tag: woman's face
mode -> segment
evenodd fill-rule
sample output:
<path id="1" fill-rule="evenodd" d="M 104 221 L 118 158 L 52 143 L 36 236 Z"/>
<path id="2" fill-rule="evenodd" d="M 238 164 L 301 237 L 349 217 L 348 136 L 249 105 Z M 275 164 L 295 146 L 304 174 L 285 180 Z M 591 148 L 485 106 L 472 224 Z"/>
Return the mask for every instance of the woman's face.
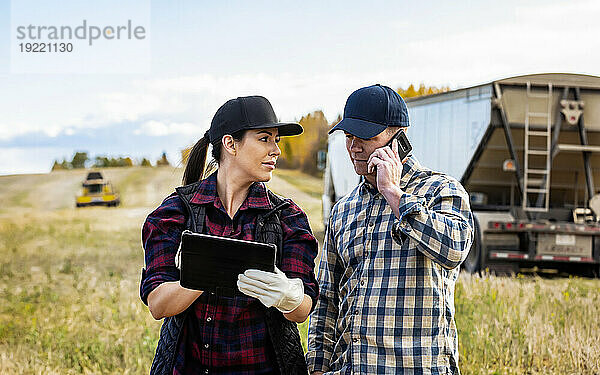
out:
<path id="1" fill-rule="evenodd" d="M 251 129 L 246 132 L 241 142 L 236 142 L 236 155 L 235 157 L 236 163 L 242 173 L 247 175 L 251 181 L 257 181 L 266 182 L 270 180 L 278 158 L 281 154 L 278 144 L 280 139 L 277 128 L 267 128 L 265 129 Z"/>

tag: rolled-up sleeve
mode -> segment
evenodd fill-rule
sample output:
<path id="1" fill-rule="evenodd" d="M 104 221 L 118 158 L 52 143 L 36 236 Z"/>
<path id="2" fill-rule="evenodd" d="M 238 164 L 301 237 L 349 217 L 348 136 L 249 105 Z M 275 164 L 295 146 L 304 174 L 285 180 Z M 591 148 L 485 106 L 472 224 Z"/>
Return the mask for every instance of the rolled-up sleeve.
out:
<path id="1" fill-rule="evenodd" d="M 148 216 L 142 228 L 142 240 L 145 256 L 145 270 L 142 275 L 140 286 L 140 298 L 147 306 L 147 298 L 151 291 L 164 282 L 176 281 L 180 278 L 179 271 L 175 265 L 175 257 L 185 225 L 185 210 L 182 200 L 174 193 L 166 198 L 161 205 Z"/>
<path id="2" fill-rule="evenodd" d="M 283 253 L 281 269 L 289 278 L 299 278 L 303 281 L 305 294 L 309 296 L 312 300 L 311 312 L 314 307 L 319 294 L 319 289 L 314 272 L 315 265 L 314 261 L 318 252 L 318 243 L 311 230 L 306 214 L 295 204 L 292 201 L 290 206 L 281 212 L 280 219 L 283 232 Z"/>

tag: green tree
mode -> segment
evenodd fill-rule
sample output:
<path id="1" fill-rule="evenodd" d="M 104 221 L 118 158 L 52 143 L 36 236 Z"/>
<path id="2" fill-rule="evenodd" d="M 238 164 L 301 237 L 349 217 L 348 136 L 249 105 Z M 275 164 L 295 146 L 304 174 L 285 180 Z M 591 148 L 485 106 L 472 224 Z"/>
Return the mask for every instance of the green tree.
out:
<path id="1" fill-rule="evenodd" d="M 169 166 L 170 164 L 168 160 L 165 152 L 163 152 L 160 159 L 157 160 L 156 165 L 157 166 Z"/>
<path id="2" fill-rule="evenodd" d="M 104 156 L 96 156 L 95 159 L 95 163 L 94 161 L 93 167 L 99 168 L 108 167 L 110 162 L 108 158 Z"/>
<path id="3" fill-rule="evenodd" d="M 64 159 L 62 163 L 59 163 L 58 160 L 55 160 L 52 167 L 51 171 L 61 170 L 68 169 L 64 167 L 66 166 L 66 162 Z"/>
<path id="4" fill-rule="evenodd" d="M 134 165 L 133 160 L 129 157 L 118 157 L 118 158 L 99 155 L 95 157 L 93 167 L 99 168 L 112 167 L 129 167 Z"/>
<path id="5" fill-rule="evenodd" d="M 282 150 L 279 166 L 289 168 L 299 168 L 306 173 L 316 174 L 320 173 L 317 167 L 317 157 L 318 151 L 326 149 L 327 139 L 327 133 L 329 125 L 325 116 L 322 111 L 318 110 L 304 116 L 298 121 L 304 129 L 302 136 L 283 137 L 280 143 L 280 147 Z"/>
<path id="6" fill-rule="evenodd" d="M 298 164 L 296 159 L 294 155 L 292 144 L 290 142 L 290 137 L 283 137 L 280 141 L 279 146 L 282 153 L 277 163 L 279 168 L 286 168 L 290 169 L 297 168 Z"/>
<path id="7" fill-rule="evenodd" d="M 123 167 L 129 167 L 133 166 L 133 162 L 131 158 L 130 157 L 127 157 L 123 158 L 119 158 L 121 159 L 121 163 Z"/>
<path id="8" fill-rule="evenodd" d="M 88 156 L 87 152 L 76 152 L 73 157 L 72 161 L 71 162 L 72 168 L 77 169 L 81 168 L 85 168 L 85 164 L 88 160 Z"/>

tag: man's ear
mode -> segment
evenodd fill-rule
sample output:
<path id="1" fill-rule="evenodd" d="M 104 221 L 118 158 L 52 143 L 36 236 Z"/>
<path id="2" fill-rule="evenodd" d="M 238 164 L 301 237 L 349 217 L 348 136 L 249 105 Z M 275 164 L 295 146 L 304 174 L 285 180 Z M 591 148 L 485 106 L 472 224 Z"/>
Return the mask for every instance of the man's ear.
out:
<path id="1" fill-rule="evenodd" d="M 222 150 L 233 156 L 237 155 L 236 154 L 235 146 L 235 142 L 232 136 L 230 135 L 224 135 L 222 139 Z"/>

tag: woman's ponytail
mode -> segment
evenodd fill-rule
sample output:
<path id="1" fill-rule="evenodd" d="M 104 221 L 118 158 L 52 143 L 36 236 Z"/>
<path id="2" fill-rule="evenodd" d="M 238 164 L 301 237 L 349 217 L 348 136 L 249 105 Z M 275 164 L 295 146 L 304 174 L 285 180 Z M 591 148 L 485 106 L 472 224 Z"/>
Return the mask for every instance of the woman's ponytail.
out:
<path id="1" fill-rule="evenodd" d="M 205 171 L 205 167 L 209 142 L 208 130 L 201 139 L 197 141 L 189 153 L 186 166 L 184 172 L 182 181 L 184 186 L 185 185 L 196 182 L 202 179 Z"/>
<path id="2" fill-rule="evenodd" d="M 208 154 L 207 150 L 210 144 L 209 137 L 209 132 L 207 131 L 203 137 L 195 144 L 189 153 L 186 167 L 184 171 L 182 182 L 185 185 L 199 181 L 209 174 L 214 172 L 218 167 L 221 156 L 221 151 L 222 147 L 220 141 L 216 142 L 212 145 L 212 161 L 206 165 L 206 161 Z M 247 131 L 245 128 L 231 134 L 232 138 L 236 141 L 241 142 Z"/>

